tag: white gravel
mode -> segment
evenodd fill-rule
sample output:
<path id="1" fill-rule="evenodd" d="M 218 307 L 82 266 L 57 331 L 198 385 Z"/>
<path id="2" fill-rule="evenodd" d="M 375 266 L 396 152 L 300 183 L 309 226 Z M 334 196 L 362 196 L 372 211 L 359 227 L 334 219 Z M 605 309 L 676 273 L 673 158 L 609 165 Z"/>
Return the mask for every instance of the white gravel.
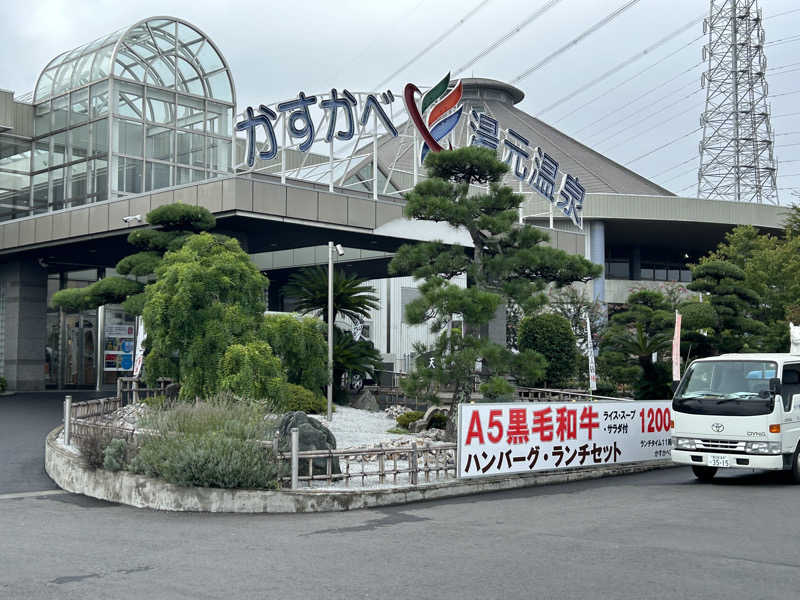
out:
<path id="1" fill-rule="evenodd" d="M 369 447 L 388 442 L 420 440 L 420 436 L 412 434 L 397 434 L 387 433 L 387 430 L 396 427 L 396 421 L 384 412 L 374 412 L 342 406 L 337 406 L 330 422 L 322 415 L 311 415 L 331 430 L 335 437 L 337 448 Z"/>

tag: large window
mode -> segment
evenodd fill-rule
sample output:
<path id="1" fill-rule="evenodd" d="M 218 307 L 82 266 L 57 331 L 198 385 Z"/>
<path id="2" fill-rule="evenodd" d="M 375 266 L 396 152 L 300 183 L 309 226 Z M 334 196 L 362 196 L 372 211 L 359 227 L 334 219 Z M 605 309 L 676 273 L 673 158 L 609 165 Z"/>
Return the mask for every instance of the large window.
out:
<path id="1" fill-rule="evenodd" d="M 211 41 L 191 25 L 174 19 L 148 19 L 54 58 L 41 73 L 34 94 L 34 141 L 22 150 L 23 169 L 9 167 L 6 155 L 0 156 L 0 192 L 3 196 L 0 220 L 51 210 L 189 183 L 230 172 L 235 96 L 228 66 Z"/>

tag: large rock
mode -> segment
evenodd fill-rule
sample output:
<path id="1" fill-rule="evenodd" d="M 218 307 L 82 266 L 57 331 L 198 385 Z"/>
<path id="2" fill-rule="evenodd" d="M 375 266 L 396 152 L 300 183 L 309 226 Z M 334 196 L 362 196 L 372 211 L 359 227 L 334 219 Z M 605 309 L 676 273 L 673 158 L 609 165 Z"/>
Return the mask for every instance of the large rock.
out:
<path id="1" fill-rule="evenodd" d="M 278 449 L 283 452 L 291 452 L 291 429 L 296 427 L 298 431 L 299 451 L 336 449 L 336 441 L 332 432 L 318 421 L 301 411 L 290 412 L 283 416 L 278 426 Z M 315 458 L 313 462 L 313 474 L 327 474 L 327 458 Z M 300 460 L 300 475 L 308 475 L 308 460 Z M 332 461 L 332 473 L 337 474 L 341 473 L 338 458 L 334 457 Z"/>
<path id="2" fill-rule="evenodd" d="M 422 418 L 410 424 L 409 425 L 409 431 L 416 433 L 429 429 L 431 420 L 436 415 L 442 415 L 447 417 L 449 408 L 445 407 L 431 406 L 433 407 L 429 407 Z"/>
<path id="3" fill-rule="evenodd" d="M 350 405 L 353 408 L 365 410 L 372 412 L 380 412 L 380 408 L 376 399 L 370 390 L 364 390 L 352 399 Z"/>

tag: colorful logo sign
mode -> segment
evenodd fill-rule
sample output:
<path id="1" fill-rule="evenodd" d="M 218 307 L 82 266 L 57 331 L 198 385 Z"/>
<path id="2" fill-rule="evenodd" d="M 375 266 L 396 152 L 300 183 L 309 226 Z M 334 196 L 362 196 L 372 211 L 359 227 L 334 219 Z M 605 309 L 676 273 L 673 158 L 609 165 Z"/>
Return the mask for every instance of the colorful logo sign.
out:
<path id="1" fill-rule="evenodd" d="M 460 80 L 448 94 L 451 81 L 449 72 L 443 79 L 423 95 L 418 107 L 415 96 L 422 93 L 412 82 L 406 85 L 404 91 L 404 100 L 408 114 L 424 140 L 421 151 L 421 163 L 429 151 L 438 152 L 444 148 L 438 142 L 444 138 L 455 128 L 462 114 L 463 105 L 458 105 L 462 97 L 463 89 Z"/>

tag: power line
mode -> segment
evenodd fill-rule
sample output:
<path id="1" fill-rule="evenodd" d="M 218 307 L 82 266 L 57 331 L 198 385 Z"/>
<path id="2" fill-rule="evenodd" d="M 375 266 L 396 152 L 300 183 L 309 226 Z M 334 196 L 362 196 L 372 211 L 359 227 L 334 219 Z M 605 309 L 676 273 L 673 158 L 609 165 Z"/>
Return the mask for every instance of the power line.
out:
<path id="1" fill-rule="evenodd" d="M 450 35 L 487 4 L 492 0 L 483 0 L 456 23 L 427 46 L 411 59 L 372 89 L 379 89 L 392 80 L 396 76 L 401 73 Z"/>
<path id="2" fill-rule="evenodd" d="M 661 115 L 663 108 L 627 126 L 622 129 L 598 142 L 593 142 L 598 146 L 608 142 L 622 133 L 631 129 L 636 126 L 653 118 Z M 669 119 L 660 121 L 659 123 L 649 129 L 639 132 L 635 135 L 640 135 L 668 121 L 683 115 L 691 111 L 695 110 L 695 106 L 682 112 Z M 692 92 L 682 97 L 675 101 L 670 103 L 670 107 L 697 94 L 702 89 L 698 88 Z M 610 150 L 634 138 L 628 138 L 609 149 Z"/>
<path id="3" fill-rule="evenodd" d="M 683 116 L 690 112 L 694 112 L 696 109 L 694 106 L 677 114 L 667 119 L 660 121 L 647 129 L 638 132 L 634 135 L 622 141 L 607 149 L 609 151 L 621 146 L 630 141 L 643 134 L 658 128 L 667 123 Z"/>
<path id="4" fill-rule="evenodd" d="M 611 111 L 598 119 L 596 119 L 582 128 L 576 131 L 576 134 L 581 132 L 588 128 L 602 121 L 611 116 L 617 115 L 618 111 L 631 105 L 655 91 L 668 84 L 694 69 L 702 63 L 700 62 L 685 70 L 668 80 L 654 87 L 620 107 Z M 630 79 L 602 94 L 606 95 L 629 81 Z M 596 97 L 592 100 L 581 106 L 577 110 L 602 97 L 602 95 Z M 638 73 L 635 77 L 644 72 L 644 70 Z M 650 68 L 659 63 L 654 63 Z M 564 117 L 571 115 L 571 112 Z M 684 89 L 685 87 L 679 89 Z"/>
<path id="5" fill-rule="evenodd" d="M 637 4 L 641 0 L 629 0 L 628 2 L 593 25 L 578 36 L 559 48 L 531 67 L 526 70 L 509 83 L 514 84 L 524 79 L 550 62 L 554 59 L 615 19 L 628 9 Z"/>
<path id="6" fill-rule="evenodd" d="M 510 39 L 551 8 L 563 0 L 549 0 L 547 3 L 529 15 L 524 19 L 518 23 L 508 32 L 493 42 L 469 61 L 455 71 L 453 75 L 458 75 L 470 67 Z"/>
<path id="7" fill-rule="evenodd" d="M 362 49 L 362 50 L 346 63 L 347 64 L 355 62 L 371 50 L 374 45 L 383 39 L 383 34 L 374 37 L 367 46 Z M 426 0 L 420 0 L 416 5 L 402 15 L 402 17 L 398 16 L 392 18 L 393 21 L 408 19 Z M 343 65 L 330 80 L 337 80 L 344 69 Z"/>
<path id="8" fill-rule="evenodd" d="M 800 9 L 793 9 L 791 10 L 790 10 L 775 14 L 764 18 L 764 20 L 768 20 L 774 18 L 775 18 L 789 14 L 800 12 Z"/>
<path id="9" fill-rule="evenodd" d="M 696 172 L 697 171 L 697 167 L 695 166 L 672 177 L 661 182 L 665 184 L 669 182 L 684 176 L 692 172 Z M 689 160 L 697 160 L 697 157 L 693 157 L 693 158 Z"/>
<path id="10" fill-rule="evenodd" d="M 772 94 L 770 97 L 772 98 L 790 95 L 794 95 L 795 94 L 800 93 L 800 90 L 793 90 L 795 91 L 791 91 L 777 94 Z"/>
<path id="11" fill-rule="evenodd" d="M 628 58 L 588 83 L 541 110 L 536 113 L 541 115 L 582 93 L 593 86 L 633 63 L 662 45 L 681 34 L 702 20 L 702 17 L 691 21 L 650 46 Z"/>
<path id="12" fill-rule="evenodd" d="M 664 61 L 701 40 L 704 36 L 700 35 L 689 42 L 636 73 L 632 76 L 595 97 L 557 119 L 559 121 L 567 118 L 576 112 L 615 91 L 626 84 L 635 79 Z M 679 76 L 692 70 L 703 63 L 702 61 L 682 72 L 678 76 L 652 89 L 656 89 L 665 85 Z"/>
<path id="13" fill-rule="evenodd" d="M 673 170 L 690 162 L 696 160 L 696 156 L 691 158 L 662 171 L 651 177 L 649 179 L 653 180 L 668 172 Z"/>
<path id="14" fill-rule="evenodd" d="M 702 127 L 698 127 L 698 128 L 685 134 L 678 137 L 667 143 L 660 146 L 625 163 L 624 162 L 625 166 L 632 164 L 662 149 L 672 145 L 683 139 L 700 131 L 701 131 Z"/>
<path id="15" fill-rule="evenodd" d="M 596 137 L 615 126 L 620 124 L 632 117 L 637 115 L 649 109 L 653 109 L 653 104 L 647 104 L 624 117 L 620 118 L 599 130 L 589 135 L 590 138 Z M 675 90 L 671 93 L 661 98 L 660 100 L 665 100 L 691 86 L 695 86 L 698 84 L 694 81 L 690 81 L 685 85 Z M 618 112 L 616 111 L 610 114 L 615 114 Z M 633 102 L 624 105 L 627 106 Z M 696 89 L 692 94 L 696 93 Z M 585 131 L 586 127 L 583 128 Z"/>
<path id="16" fill-rule="evenodd" d="M 773 115 L 772 118 L 778 118 L 787 116 L 791 116 L 800 115 L 800 111 L 797 112 L 783 113 L 777 115 Z"/>

